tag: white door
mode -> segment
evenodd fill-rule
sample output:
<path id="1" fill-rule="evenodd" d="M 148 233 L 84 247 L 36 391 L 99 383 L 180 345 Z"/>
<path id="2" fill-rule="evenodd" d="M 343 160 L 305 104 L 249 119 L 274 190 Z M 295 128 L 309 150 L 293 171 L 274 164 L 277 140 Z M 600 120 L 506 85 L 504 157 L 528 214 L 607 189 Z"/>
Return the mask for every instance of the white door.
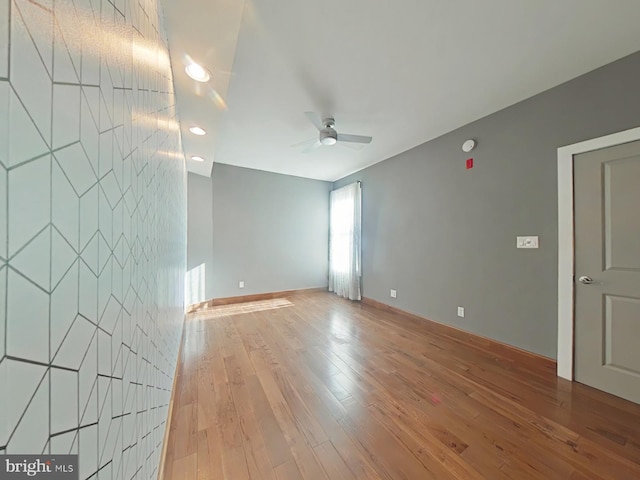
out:
<path id="1" fill-rule="evenodd" d="M 640 141 L 636 141 L 574 156 L 575 282 L 575 380 L 640 404 Z"/>

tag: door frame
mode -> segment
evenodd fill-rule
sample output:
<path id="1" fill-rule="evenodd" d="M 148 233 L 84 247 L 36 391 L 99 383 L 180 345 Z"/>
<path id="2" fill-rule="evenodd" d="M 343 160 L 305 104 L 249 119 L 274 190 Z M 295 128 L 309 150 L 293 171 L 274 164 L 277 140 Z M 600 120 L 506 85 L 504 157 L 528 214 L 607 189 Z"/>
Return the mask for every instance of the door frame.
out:
<path id="1" fill-rule="evenodd" d="M 574 178 L 574 156 L 591 151 L 640 140 L 640 127 L 558 148 L 558 282 L 558 334 L 557 375 L 568 380 L 573 380 L 574 366 L 574 295 L 574 190 L 573 186 Z"/>

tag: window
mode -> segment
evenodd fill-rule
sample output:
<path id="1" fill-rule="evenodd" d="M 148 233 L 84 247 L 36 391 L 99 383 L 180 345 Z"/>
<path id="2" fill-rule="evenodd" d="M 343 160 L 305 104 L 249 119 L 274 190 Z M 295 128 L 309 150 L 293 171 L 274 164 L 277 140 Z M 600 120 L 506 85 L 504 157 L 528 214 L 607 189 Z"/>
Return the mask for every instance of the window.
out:
<path id="1" fill-rule="evenodd" d="M 340 296 L 354 300 L 360 300 L 361 252 L 361 188 L 359 182 L 338 189 L 331 192 L 330 201 L 330 241 L 329 290 L 335 292 Z"/>

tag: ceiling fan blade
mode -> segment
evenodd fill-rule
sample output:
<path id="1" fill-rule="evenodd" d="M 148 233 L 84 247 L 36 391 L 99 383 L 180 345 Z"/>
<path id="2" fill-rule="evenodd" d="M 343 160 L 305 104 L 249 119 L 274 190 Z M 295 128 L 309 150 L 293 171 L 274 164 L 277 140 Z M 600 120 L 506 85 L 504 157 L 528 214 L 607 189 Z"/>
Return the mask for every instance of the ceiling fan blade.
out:
<path id="1" fill-rule="evenodd" d="M 318 113 L 314 112 L 304 112 L 306 116 L 309 120 L 319 131 L 323 129 L 324 127 L 321 116 Z"/>
<path id="2" fill-rule="evenodd" d="M 338 134 L 337 138 L 338 142 L 364 143 L 367 144 L 372 141 L 372 137 L 368 136 L 364 136 L 347 134 Z"/>
<path id="3" fill-rule="evenodd" d="M 316 141 L 303 150 L 302 151 L 301 153 L 306 154 L 312 153 L 314 151 L 323 145 L 319 142 L 321 141 L 316 140 Z"/>

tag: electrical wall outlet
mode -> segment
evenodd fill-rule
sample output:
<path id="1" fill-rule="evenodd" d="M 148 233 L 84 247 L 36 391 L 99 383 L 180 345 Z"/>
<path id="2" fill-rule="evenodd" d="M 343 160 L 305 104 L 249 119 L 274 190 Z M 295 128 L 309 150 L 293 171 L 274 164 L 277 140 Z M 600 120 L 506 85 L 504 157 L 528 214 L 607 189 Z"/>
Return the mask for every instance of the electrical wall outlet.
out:
<path id="1" fill-rule="evenodd" d="M 459 307 L 461 306 L 457 307 L 457 315 L 460 317 L 465 317 L 465 311 L 464 307 Z"/>
<path id="2" fill-rule="evenodd" d="M 245 286 L 245 282 L 243 281 L 239 281 L 238 287 L 241 289 L 243 289 Z"/>
<path id="3" fill-rule="evenodd" d="M 390 292 L 390 297 L 393 298 L 397 298 L 397 291 L 395 289 L 391 289 Z"/>

